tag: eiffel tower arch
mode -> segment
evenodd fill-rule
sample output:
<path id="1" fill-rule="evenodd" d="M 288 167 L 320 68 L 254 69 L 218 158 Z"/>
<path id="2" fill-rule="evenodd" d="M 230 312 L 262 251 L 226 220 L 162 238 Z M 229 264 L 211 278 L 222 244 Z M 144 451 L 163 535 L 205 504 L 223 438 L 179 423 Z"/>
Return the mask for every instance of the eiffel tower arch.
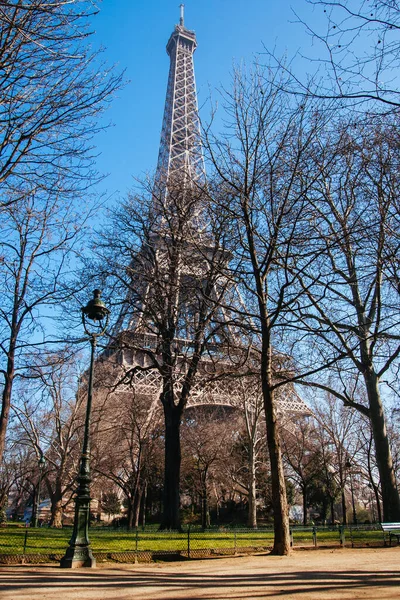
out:
<path id="1" fill-rule="evenodd" d="M 158 402 L 163 409 L 165 421 L 165 447 L 164 512 L 162 527 L 179 530 L 179 476 L 180 458 L 179 429 L 183 411 L 188 406 L 229 406 L 239 409 L 243 400 L 236 387 L 237 377 L 244 369 L 248 351 L 244 339 L 228 308 L 236 293 L 229 274 L 229 253 L 224 250 L 223 232 L 213 230 L 208 218 L 207 191 L 197 100 L 193 57 L 197 44 L 195 32 L 185 28 L 183 6 L 181 4 L 181 17 L 170 37 L 166 47 L 170 62 L 167 91 L 155 181 L 145 205 L 132 207 L 133 217 L 142 228 L 137 243 L 137 248 L 127 269 L 128 292 L 113 333 L 118 348 L 109 358 L 113 365 L 112 378 L 119 383 L 117 393 L 133 392 L 148 399 L 150 408 Z M 290 415 L 309 414 L 308 408 L 293 388 L 287 387 L 278 400 L 280 413 L 290 422 Z M 259 377 L 255 366 L 252 378 L 257 381 Z"/>

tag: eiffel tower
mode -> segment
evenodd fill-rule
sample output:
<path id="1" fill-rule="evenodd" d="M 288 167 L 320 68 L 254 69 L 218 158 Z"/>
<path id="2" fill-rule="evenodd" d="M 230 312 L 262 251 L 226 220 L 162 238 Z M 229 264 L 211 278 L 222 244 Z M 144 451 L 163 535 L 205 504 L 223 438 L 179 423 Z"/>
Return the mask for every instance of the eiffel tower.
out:
<path id="1" fill-rule="evenodd" d="M 184 28 L 184 5 L 180 4 L 181 13 L 179 25 L 176 26 L 168 41 L 166 49 L 170 59 L 170 65 L 164 113 L 156 178 L 158 186 L 167 188 L 169 180 L 178 177 L 185 180 L 190 184 L 198 183 L 204 185 L 206 178 L 201 140 L 193 57 L 197 44 L 195 32 Z"/>
<path id="2" fill-rule="evenodd" d="M 180 4 L 180 20 L 169 38 L 166 49 L 170 59 L 170 64 L 158 159 L 154 186 L 153 199 L 155 207 L 160 203 L 167 206 L 174 187 L 197 189 L 201 190 L 207 182 L 202 148 L 193 57 L 197 44 L 195 33 L 184 26 L 184 5 Z M 159 402 L 162 386 L 162 380 L 159 370 L 150 368 L 149 352 L 156 353 L 159 346 L 159 337 L 146 322 L 146 311 L 143 304 L 153 301 L 151 284 L 148 280 L 137 303 L 128 298 L 135 307 L 131 314 L 124 308 L 114 330 L 114 336 L 120 340 L 122 349 L 120 363 L 124 369 L 134 373 L 129 382 L 129 386 L 119 385 L 120 393 L 134 388 L 135 392 L 149 399 L 149 406 L 155 408 Z M 208 380 L 200 376 L 194 381 L 186 407 L 194 407 L 203 405 L 239 408 L 243 406 L 243 394 L 236 380 L 222 377 Z M 290 428 L 291 416 L 310 414 L 309 408 L 299 396 L 293 387 L 289 386 L 279 394 L 279 411 Z M 192 341 L 189 336 L 176 337 L 176 348 L 181 352 L 190 351 Z M 178 390 L 185 377 L 185 368 L 175 374 L 175 385 Z M 152 241 L 156 254 L 165 251 L 157 236 L 153 235 Z M 201 219 L 198 212 L 192 217 L 192 226 L 198 229 L 200 235 Z M 224 360 L 220 356 L 219 369 L 232 367 L 230 359 Z M 207 371 L 207 356 L 202 356 L 202 370 Z M 158 225 L 162 227 L 162 217 Z"/>
<path id="3" fill-rule="evenodd" d="M 121 402 L 137 399 L 144 408 L 146 423 L 152 423 L 157 412 L 164 411 L 165 456 L 162 528 L 180 529 L 179 510 L 179 492 L 180 454 L 179 430 L 184 409 L 202 406 L 225 407 L 235 410 L 259 405 L 260 391 L 259 361 L 255 358 L 251 375 L 242 376 L 250 370 L 245 362 L 250 350 L 239 327 L 233 327 L 231 306 L 240 296 L 232 284 L 229 269 L 230 256 L 207 217 L 207 185 L 202 148 L 193 59 L 197 44 L 195 32 L 186 28 L 184 22 L 184 6 L 180 5 L 180 20 L 169 38 L 166 49 L 170 59 L 170 65 L 160 147 L 155 179 L 144 205 L 139 197 L 132 207 L 141 232 L 130 255 L 131 263 L 125 269 L 126 283 L 129 290 L 113 333 L 116 346 L 104 353 L 104 380 L 111 381 L 113 403 L 121 393 Z M 310 410 L 291 385 L 283 386 L 276 404 L 283 427 L 291 430 L 296 415 L 310 414 Z M 277 362 L 291 362 L 287 357 L 277 357 Z"/>

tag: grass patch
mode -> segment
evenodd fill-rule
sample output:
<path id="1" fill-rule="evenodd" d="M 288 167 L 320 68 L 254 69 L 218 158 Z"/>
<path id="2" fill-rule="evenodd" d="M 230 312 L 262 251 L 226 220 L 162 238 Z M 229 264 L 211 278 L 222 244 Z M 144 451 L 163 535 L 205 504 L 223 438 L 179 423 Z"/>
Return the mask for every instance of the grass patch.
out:
<path id="1" fill-rule="evenodd" d="M 95 527 L 90 530 L 90 540 L 94 552 L 177 551 L 186 551 L 188 544 L 188 532 L 181 533 L 173 532 L 158 532 L 153 530 L 132 532 Z M 72 528 L 55 529 L 41 528 L 6 527 L 0 529 L 0 554 L 59 554 L 65 551 L 72 533 Z M 194 530 L 190 530 L 190 546 L 191 550 L 229 548 L 236 549 L 254 547 L 254 548 L 267 547 L 273 545 L 273 529 L 246 530 L 234 529 L 226 530 L 210 530 L 203 532 Z M 355 543 L 362 545 L 378 544 L 383 542 L 382 530 L 377 526 L 375 529 L 367 528 L 345 528 L 346 546 Z M 317 528 L 317 544 L 340 544 L 339 532 L 321 528 Z M 293 529 L 294 546 L 312 545 L 313 541 L 312 530 Z"/>

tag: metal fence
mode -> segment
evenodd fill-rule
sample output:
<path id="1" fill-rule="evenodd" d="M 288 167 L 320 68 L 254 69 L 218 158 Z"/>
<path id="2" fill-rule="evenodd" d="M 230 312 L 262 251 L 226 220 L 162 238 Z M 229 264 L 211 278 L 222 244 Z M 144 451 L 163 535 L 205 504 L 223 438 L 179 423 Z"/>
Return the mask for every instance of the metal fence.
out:
<path id="1" fill-rule="evenodd" d="M 333 527 L 323 527 L 319 526 L 307 527 L 292 527 L 290 531 L 291 539 L 291 545 L 294 547 L 298 546 L 303 547 L 333 547 L 382 546 L 386 544 L 385 536 L 379 524 L 371 525 L 340 525 Z"/>
<path id="2" fill-rule="evenodd" d="M 273 528 L 250 529 L 238 528 L 223 528 L 203 530 L 190 527 L 181 532 L 159 531 L 149 528 L 130 531 L 96 527 L 90 530 L 90 536 L 93 552 L 98 561 L 133 562 L 147 562 L 157 560 L 189 559 L 221 555 L 231 555 L 267 551 L 271 549 L 273 544 Z M 71 528 L 64 528 L 60 530 L 45 528 L 26 528 L 12 526 L 0 529 L 0 563 L 15 563 L 22 562 L 37 563 L 61 560 L 72 532 Z M 385 538 L 379 525 L 364 526 L 314 527 L 292 527 L 290 531 L 292 547 L 308 547 L 381 546 L 385 544 Z"/>

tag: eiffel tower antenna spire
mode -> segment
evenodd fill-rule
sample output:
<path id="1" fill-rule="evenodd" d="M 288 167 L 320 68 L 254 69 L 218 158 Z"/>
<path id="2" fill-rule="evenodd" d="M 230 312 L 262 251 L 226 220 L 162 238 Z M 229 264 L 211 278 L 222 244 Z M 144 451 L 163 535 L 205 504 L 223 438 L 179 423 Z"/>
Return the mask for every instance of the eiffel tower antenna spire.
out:
<path id="1" fill-rule="evenodd" d="M 193 55 L 197 47 L 197 42 L 195 32 L 187 29 L 184 25 L 184 4 L 180 4 L 180 24 L 175 26 L 165 49 L 170 58 L 170 65 L 159 153 L 156 174 L 156 184 L 158 191 L 167 190 L 168 181 L 179 177 L 180 181 L 192 184 L 197 183 L 201 184 L 205 182 L 205 169 L 202 149 L 194 68 Z"/>
<path id="2" fill-rule="evenodd" d="M 183 27 L 184 27 L 184 4 L 180 4 L 180 26 Z"/>

